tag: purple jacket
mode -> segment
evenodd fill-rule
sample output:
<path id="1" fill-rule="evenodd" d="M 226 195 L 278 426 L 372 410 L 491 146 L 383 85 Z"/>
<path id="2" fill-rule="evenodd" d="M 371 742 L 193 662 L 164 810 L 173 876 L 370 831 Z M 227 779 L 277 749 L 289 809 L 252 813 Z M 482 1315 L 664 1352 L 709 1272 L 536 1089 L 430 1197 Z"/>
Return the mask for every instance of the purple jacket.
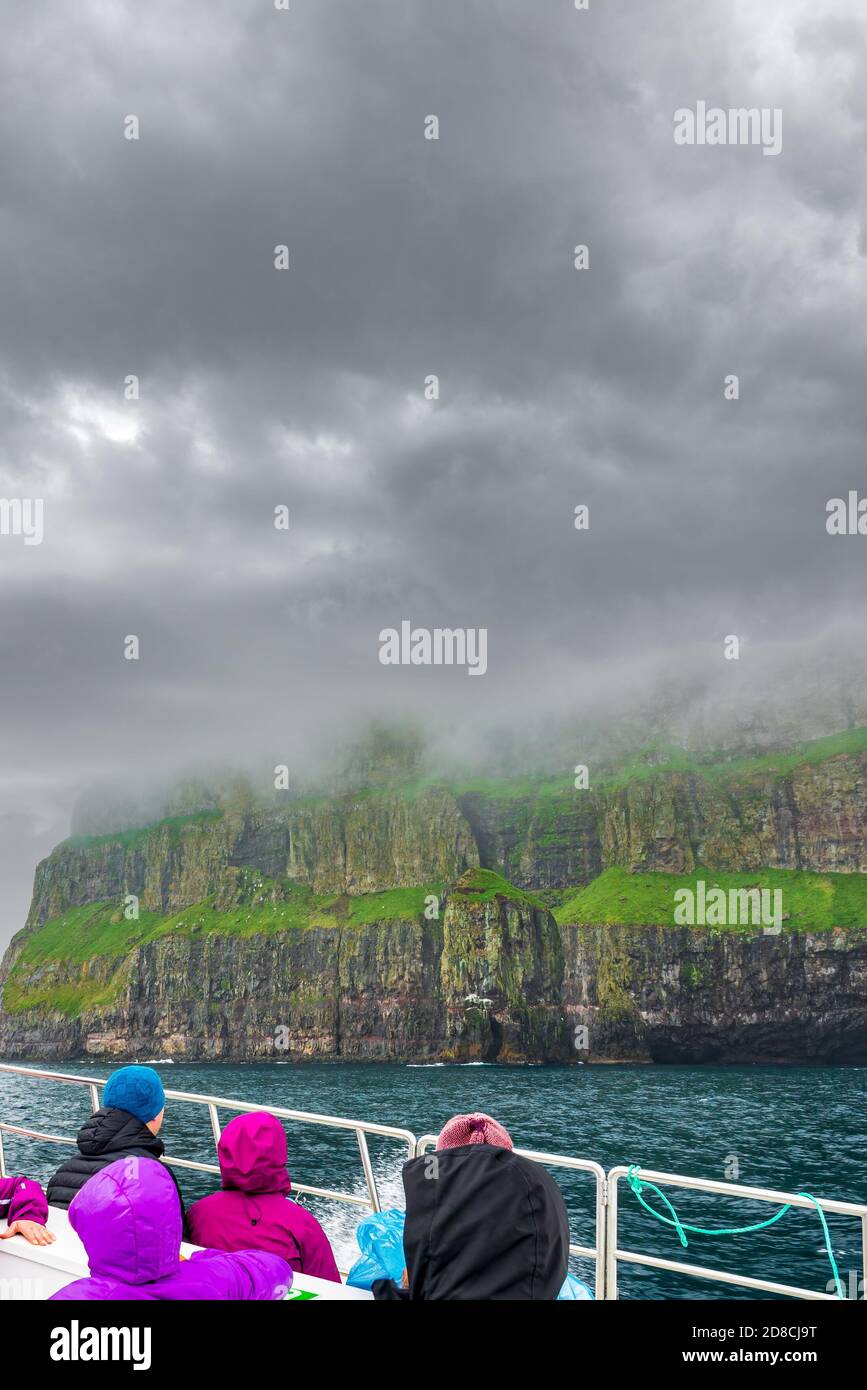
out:
<path id="1" fill-rule="evenodd" d="M 44 1225 L 48 1215 L 48 1207 L 44 1193 L 39 1183 L 21 1176 L 14 1177 L 0 1177 L 0 1219 L 5 1216 L 9 1225 L 19 1220 L 28 1220 Z"/>
<path id="2" fill-rule="evenodd" d="M 181 1262 L 179 1256 L 182 1231 L 181 1207 L 176 1186 L 169 1170 L 156 1159 L 131 1156 L 108 1165 L 87 1181 L 70 1204 L 69 1221 L 83 1242 L 89 1258 L 90 1277 L 77 1280 L 55 1293 L 52 1300 L 275 1300 L 283 1297 L 292 1283 L 292 1272 L 285 1260 L 271 1254 L 247 1250 L 233 1255 L 206 1249 Z"/>
<path id="3" fill-rule="evenodd" d="M 196 1202 L 187 1213 L 188 1232 L 192 1242 L 233 1252 L 253 1246 L 282 1255 L 296 1271 L 339 1283 L 340 1277 L 329 1241 L 317 1219 L 288 1196 L 292 1185 L 287 1169 L 287 1139 L 282 1124 L 270 1112 L 260 1111 L 239 1115 L 226 1126 L 219 1141 L 218 1150 L 223 1189 Z"/>

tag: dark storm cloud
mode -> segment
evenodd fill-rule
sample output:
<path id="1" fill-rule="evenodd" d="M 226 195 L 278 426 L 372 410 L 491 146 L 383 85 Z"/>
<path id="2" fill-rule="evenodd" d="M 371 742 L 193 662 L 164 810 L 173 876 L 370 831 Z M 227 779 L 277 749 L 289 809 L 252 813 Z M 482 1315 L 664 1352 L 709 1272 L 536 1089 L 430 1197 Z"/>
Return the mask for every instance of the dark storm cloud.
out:
<path id="1" fill-rule="evenodd" d="M 712 708 L 765 697 L 780 662 L 801 673 L 863 643 L 862 542 L 825 535 L 825 500 L 864 482 L 865 391 L 865 19 L 856 0 L 610 1 L 578 13 L 567 0 L 294 1 L 287 15 L 265 0 L 47 3 L 3 6 L 0 252 L 3 263 L 0 486 L 5 496 L 45 496 L 45 543 L 1 539 L 4 741 L 0 809 L 29 819 L 39 849 L 87 782 L 110 774 L 131 783 L 203 757 L 294 759 L 365 713 L 430 715 L 467 739 L 502 720 L 529 730 L 548 708 L 566 716 L 612 710 L 692 709 L 695 727 L 713 726 Z M 489 628 L 489 674 L 382 668 L 376 635 L 406 616 L 421 624 Z M 674 146 L 672 113 L 697 101 L 783 108 L 783 153 Z M 736 671 L 721 662 L 722 637 L 742 634 L 745 657 Z M 141 636 L 141 662 L 121 659 L 125 634 Z M 574 532 L 573 507 L 591 505 L 591 531 Z M 740 375 L 741 401 L 723 401 L 723 377 Z M 572 269 L 575 244 L 590 245 L 591 270 Z M 127 374 L 141 377 L 141 401 L 123 401 Z M 290 246 L 290 271 L 271 268 L 277 243 Z M 278 503 L 291 507 L 288 535 L 271 524 Z M 427 374 L 440 376 L 441 400 L 422 400 Z M 426 115 L 440 117 L 440 141 L 422 139 Z M 139 142 L 122 139 L 127 114 L 142 122 Z M 804 694 L 813 718 L 828 690 Z"/>

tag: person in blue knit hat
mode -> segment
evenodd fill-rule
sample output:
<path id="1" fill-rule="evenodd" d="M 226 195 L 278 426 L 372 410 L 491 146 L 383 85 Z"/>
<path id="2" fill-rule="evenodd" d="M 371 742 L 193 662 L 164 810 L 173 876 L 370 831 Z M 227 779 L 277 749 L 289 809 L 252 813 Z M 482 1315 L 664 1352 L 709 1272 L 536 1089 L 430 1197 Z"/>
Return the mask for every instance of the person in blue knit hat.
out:
<path id="1" fill-rule="evenodd" d="M 104 1086 L 102 1107 L 86 1120 L 76 1137 L 77 1153 L 60 1167 L 47 1184 L 47 1198 L 50 1205 L 67 1208 L 78 1191 L 94 1174 L 117 1160 L 138 1157 L 160 1159 L 164 1152 L 164 1145 L 158 1134 L 165 1114 L 165 1093 L 160 1077 L 152 1067 L 130 1064 L 113 1072 Z M 182 1214 L 184 1207 L 179 1188 Z M 174 1179 L 174 1170 L 168 1169 Z"/>
<path id="2" fill-rule="evenodd" d="M 104 1088 L 103 1097 L 103 1107 L 121 1109 L 134 1116 L 157 1133 L 162 1123 L 165 1107 L 165 1096 L 162 1082 L 157 1072 L 149 1066 L 130 1065 L 121 1068 L 111 1074 Z"/>

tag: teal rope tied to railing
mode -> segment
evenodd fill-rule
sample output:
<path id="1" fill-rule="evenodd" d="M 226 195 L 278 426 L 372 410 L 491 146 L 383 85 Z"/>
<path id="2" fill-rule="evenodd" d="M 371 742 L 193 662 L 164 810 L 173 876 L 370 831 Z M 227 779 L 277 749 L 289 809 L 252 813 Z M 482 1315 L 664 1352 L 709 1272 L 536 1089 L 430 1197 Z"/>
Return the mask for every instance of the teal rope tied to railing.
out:
<path id="1" fill-rule="evenodd" d="M 731 1228 L 704 1228 L 682 1222 L 670 1200 L 658 1186 L 639 1177 L 639 1165 L 631 1164 L 626 1175 L 628 1185 L 642 1207 L 658 1220 L 675 1228 L 683 1248 L 689 1247 L 686 1232 L 710 1236 L 720 1236 L 744 1234 L 763 1229 L 774 1224 L 791 1209 L 793 1203 L 787 1203 L 769 1219 L 746 1226 Z M 835 1282 L 837 1297 L 842 1299 L 846 1297 L 833 1251 L 826 1217 L 820 1203 L 812 1194 L 802 1192 L 797 1195 L 813 1203 L 819 1215 L 822 1226 L 825 1246 Z M 670 1217 L 656 1210 L 643 1198 L 642 1192 L 646 1188 L 657 1194 L 670 1213 Z"/>

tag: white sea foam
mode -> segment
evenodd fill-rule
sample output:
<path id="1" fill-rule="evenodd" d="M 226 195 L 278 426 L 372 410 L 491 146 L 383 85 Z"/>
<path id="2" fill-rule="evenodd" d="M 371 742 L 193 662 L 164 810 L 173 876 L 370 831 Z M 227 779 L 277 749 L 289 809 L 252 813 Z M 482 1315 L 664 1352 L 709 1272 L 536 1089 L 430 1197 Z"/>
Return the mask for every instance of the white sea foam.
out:
<path id="1" fill-rule="evenodd" d="M 333 1201 L 310 1199 L 304 1203 L 320 1220 L 330 1240 L 338 1266 L 345 1273 L 358 1258 L 360 1254 L 356 1237 L 357 1226 L 369 1213 L 354 1204 Z M 404 1209 L 406 1201 L 400 1172 L 407 1157 L 404 1150 L 391 1156 L 380 1155 L 372 1162 L 382 1210 L 393 1208 Z M 348 1190 L 352 1195 L 367 1197 L 367 1186 L 360 1171 Z"/>

